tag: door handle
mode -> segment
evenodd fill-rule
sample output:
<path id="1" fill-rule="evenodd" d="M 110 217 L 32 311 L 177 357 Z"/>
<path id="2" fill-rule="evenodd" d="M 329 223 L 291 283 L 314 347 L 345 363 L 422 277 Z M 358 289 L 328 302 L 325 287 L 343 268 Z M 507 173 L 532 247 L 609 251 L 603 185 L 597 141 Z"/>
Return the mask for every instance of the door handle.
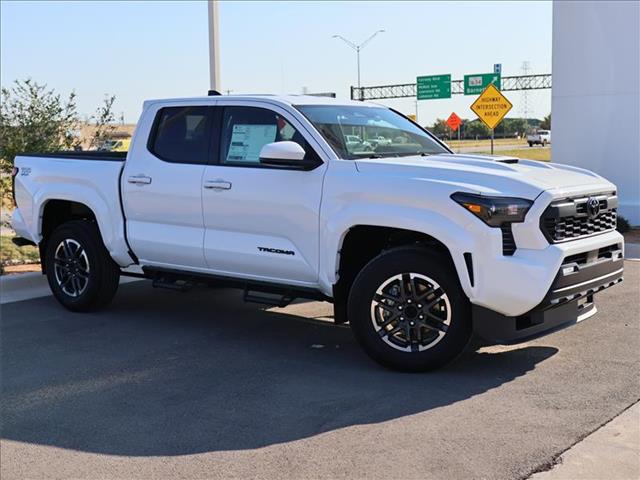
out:
<path id="1" fill-rule="evenodd" d="M 224 180 L 218 179 L 216 180 L 208 180 L 204 182 L 204 189 L 226 190 L 230 190 L 232 186 L 232 183 Z"/>
<path id="2" fill-rule="evenodd" d="M 147 184 L 151 184 L 152 180 L 152 178 L 144 175 L 136 175 L 134 176 L 129 176 L 127 180 L 128 182 L 129 183 L 142 185 Z"/>

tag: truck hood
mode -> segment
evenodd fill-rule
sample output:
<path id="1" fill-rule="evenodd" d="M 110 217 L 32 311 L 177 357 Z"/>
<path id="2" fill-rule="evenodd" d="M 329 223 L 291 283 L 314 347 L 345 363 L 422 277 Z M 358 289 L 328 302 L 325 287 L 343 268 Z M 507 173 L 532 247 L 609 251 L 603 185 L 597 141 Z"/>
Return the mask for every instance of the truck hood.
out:
<path id="1" fill-rule="evenodd" d="M 500 156 L 468 154 L 446 154 L 426 156 L 392 157 L 388 158 L 356 160 L 356 169 L 361 173 L 397 176 L 454 184 L 467 190 L 490 195 L 508 195 L 534 199 L 544 191 L 549 191 L 554 196 L 579 194 L 601 190 L 615 190 L 615 186 L 602 177 L 590 171 L 573 166 Z"/>

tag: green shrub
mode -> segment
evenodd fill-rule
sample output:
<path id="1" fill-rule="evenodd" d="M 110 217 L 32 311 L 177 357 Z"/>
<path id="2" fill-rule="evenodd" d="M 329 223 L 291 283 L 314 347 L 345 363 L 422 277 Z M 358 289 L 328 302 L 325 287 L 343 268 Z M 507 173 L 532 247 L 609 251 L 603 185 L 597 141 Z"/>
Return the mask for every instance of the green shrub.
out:
<path id="1" fill-rule="evenodd" d="M 11 241 L 11 237 L 2 235 L 0 238 L 0 264 L 5 265 L 27 264 L 38 263 L 39 261 L 39 252 L 37 247 L 29 246 L 18 247 Z"/>
<path id="2" fill-rule="evenodd" d="M 617 225 L 616 229 L 621 233 L 625 233 L 629 231 L 631 227 L 627 219 L 619 215 L 617 217 Z"/>

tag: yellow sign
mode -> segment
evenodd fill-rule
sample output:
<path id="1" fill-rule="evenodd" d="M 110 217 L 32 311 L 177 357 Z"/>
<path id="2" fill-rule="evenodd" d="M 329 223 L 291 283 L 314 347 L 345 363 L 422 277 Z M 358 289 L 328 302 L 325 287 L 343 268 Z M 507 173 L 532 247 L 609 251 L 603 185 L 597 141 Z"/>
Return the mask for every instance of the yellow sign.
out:
<path id="1" fill-rule="evenodd" d="M 493 84 L 489 84 L 471 106 L 471 109 L 489 129 L 494 129 L 511 109 L 512 105 L 509 101 Z"/>
<path id="2" fill-rule="evenodd" d="M 408 114 L 407 117 L 408 118 L 413 121 L 415 122 L 417 118 L 415 114 Z"/>

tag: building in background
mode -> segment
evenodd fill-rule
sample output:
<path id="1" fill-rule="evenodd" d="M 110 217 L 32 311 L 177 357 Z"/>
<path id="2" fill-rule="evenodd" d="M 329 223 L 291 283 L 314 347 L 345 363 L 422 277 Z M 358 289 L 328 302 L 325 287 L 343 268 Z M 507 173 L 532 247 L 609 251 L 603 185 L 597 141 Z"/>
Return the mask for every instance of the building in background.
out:
<path id="1" fill-rule="evenodd" d="M 553 6 L 553 69 L 552 110 L 553 160 L 593 170 L 617 184 L 620 203 L 619 213 L 635 225 L 640 225 L 640 2 L 634 1 L 565 1 L 555 0 Z"/>

